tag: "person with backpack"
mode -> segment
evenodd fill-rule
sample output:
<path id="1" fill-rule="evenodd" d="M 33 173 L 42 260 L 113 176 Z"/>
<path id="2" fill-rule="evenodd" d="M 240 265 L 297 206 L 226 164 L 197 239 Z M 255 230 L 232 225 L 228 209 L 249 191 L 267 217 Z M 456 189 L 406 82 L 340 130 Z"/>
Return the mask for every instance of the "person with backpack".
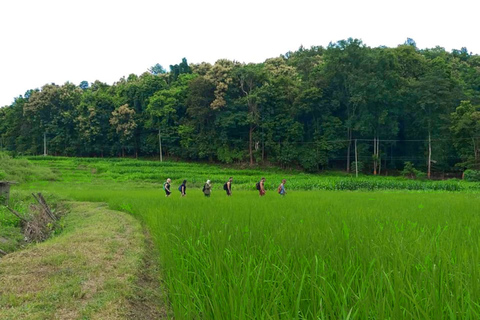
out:
<path id="1" fill-rule="evenodd" d="M 166 181 L 163 185 L 163 188 L 166 194 L 166 197 L 169 197 L 171 193 L 170 187 L 171 181 L 170 177 L 169 179 L 168 177 Z"/>
<path id="2" fill-rule="evenodd" d="M 231 196 L 232 192 L 231 190 L 232 186 L 232 182 L 233 178 L 231 176 L 228 181 L 224 184 L 224 187 L 223 187 L 226 192 L 227 196 Z"/>
<path id="3" fill-rule="evenodd" d="M 206 197 L 210 197 L 212 187 L 211 182 L 210 180 L 207 180 L 203 187 L 203 192 Z"/>
<path id="4" fill-rule="evenodd" d="M 256 188 L 259 192 L 260 197 L 264 196 L 266 194 L 265 185 L 264 187 L 265 179 L 263 176 L 260 181 L 256 183 Z"/>
<path id="5" fill-rule="evenodd" d="M 181 193 L 182 198 L 183 197 L 186 196 L 186 184 L 187 180 L 184 180 L 182 184 L 180 185 L 178 189 Z"/>
<path id="6" fill-rule="evenodd" d="M 281 184 L 279 185 L 278 190 L 277 189 L 279 195 L 285 196 L 286 194 L 285 186 L 286 180 L 287 179 L 283 179 Z"/>

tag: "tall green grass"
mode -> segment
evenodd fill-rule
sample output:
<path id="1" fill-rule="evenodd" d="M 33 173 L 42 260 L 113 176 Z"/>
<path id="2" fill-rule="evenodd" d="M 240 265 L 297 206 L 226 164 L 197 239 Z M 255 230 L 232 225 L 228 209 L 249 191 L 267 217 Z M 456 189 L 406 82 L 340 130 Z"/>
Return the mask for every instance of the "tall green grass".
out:
<path id="1" fill-rule="evenodd" d="M 480 315 L 479 245 L 480 241 L 480 194 L 447 193 L 353 192 L 292 192 L 284 198 L 270 192 L 262 199 L 254 192 L 241 191 L 228 198 L 221 192 L 213 193 L 211 198 L 205 199 L 199 190 L 188 190 L 186 199 L 174 192 L 171 198 L 165 198 L 161 190 L 144 188 L 139 190 L 79 186 L 68 189 L 58 185 L 50 185 L 49 190 L 81 200 L 106 201 L 114 208 L 129 212 L 142 220 L 148 227 L 160 252 L 160 263 L 176 319 L 478 319 Z"/>

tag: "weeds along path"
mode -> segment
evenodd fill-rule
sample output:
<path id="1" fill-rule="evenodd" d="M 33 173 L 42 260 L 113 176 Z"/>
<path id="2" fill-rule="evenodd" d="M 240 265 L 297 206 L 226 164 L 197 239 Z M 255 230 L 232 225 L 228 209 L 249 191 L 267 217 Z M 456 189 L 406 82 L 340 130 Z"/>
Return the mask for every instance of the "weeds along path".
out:
<path id="1" fill-rule="evenodd" d="M 0 319 L 135 319 L 163 318 L 166 313 L 160 309 L 162 304 L 158 292 L 158 284 L 152 285 L 158 277 L 151 277 L 148 265 L 152 265 L 148 257 L 154 256 L 139 221 L 127 214 L 107 209 L 102 203 L 70 203 L 71 211 L 64 219 L 65 228 L 61 234 L 45 242 L 6 256 L 0 260 Z"/>

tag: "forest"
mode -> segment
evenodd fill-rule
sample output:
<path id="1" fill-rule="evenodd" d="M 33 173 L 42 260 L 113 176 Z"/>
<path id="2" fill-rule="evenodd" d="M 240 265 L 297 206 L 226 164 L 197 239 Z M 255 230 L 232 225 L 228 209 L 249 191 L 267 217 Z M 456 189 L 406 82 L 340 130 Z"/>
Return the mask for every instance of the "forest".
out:
<path id="1" fill-rule="evenodd" d="M 323 46 L 303 47 L 260 63 L 244 63 L 223 59 L 213 63 L 188 64 L 186 57 L 178 64 L 169 66 L 168 72 L 158 63 L 140 75 L 131 74 L 110 85 L 97 80 L 93 82 L 83 81 L 78 85 L 68 82 L 62 85 L 51 83 L 17 97 L 11 105 L 0 108 L 0 150 L 8 151 L 13 155 L 41 155 L 46 151 L 49 155 L 87 157 L 159 157 L 160 145 L 163 158 L 225 163 L 266 164 L 300 168 L 310 172 L 333 168 L 348 171 L 355 167 L 366 173 L 381 174 L 403 169 L 406 161 L 430 175 L 480 168 L 480 55 L 469 53 L 466 48 L 449 52 L 443 48 L 419 49 L 411 38 L 397 48 L 369 47 L 360 40 L 352 38 Z"/>

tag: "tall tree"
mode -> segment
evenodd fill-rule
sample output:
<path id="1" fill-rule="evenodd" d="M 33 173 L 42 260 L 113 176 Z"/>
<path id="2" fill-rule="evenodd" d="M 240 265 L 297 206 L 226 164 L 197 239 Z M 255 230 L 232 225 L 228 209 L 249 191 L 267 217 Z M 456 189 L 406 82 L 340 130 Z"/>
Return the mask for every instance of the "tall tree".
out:
<path id="1" fill-rule="evenodd" d="M 236 76 L 242 95 L 243 96 L 248 109 L 248 122 L 249 126 L 248 137 L 248 149 L 250 165 L 253 165 L 254 161 L 253 155 L 254 133 L 258 126 L 260 121 L 259 104 L 261 99 L 259 98 L 258 93 L 265 81 L 265 75 L 263 71 L 263 65 L 259 64 L 249 64 L 237 69 Z"/>
<path id="2" fill-rule="evenodd" d="M 351 148 L 354 130 L 357 119 L 359 106 L 365 103 L 366 98 L 364 88 L 363 66 L 366 62 L 367 47 L 363 44 L 361 40 L 348 38 L 348 40 L 343 40 L 329 45 L 324 55 L 325 59 L 325 75 L 329 84 L 327 91 L 331 103 L 338 104 L 343 113 L 342 117 L 346 132 L 347 145 L 346 164 L 346 171 L 350 171 Z"/>
<path id="3" fill-rule="evenodd" d="M 453 95 L 455 85 L 451 76 L 451 69 L 440 53 L 434 60 L 429 61 L 429 67 L 425 75 L 420 78 L 418 83 L 417 90 L 419 99 L 418 104 L 418 108 L 416 108 L 417 124 L 421 126 L 426 133 L 427 143 L 427 175 L 430 179 L 433 159 L 432 158 L 432 136 L 439 133 L 443 130 L 447 130 L 448 120 L 446 116 L 452 112 L 456 101 Z"/>
<path id="4" fill-rule="evenodd" d="M 134 133 L 135 128 L 137 127 L 137 123 L 135 121 L 135 109 L 129 108 L 128 104 L 124 104 L 112 112 L 112 115 L 110 119 L 110 123 L 115 129 L 117 134 L 118 134 L 121 145 L 122 157 L 126 156 L 125 155 L 125 148 L 126 144 L 132 140 Z"/>
<path id="5" fill-rule="evenodd" d="M 475 106 L 469 101 L 462 101 L 461 103 L 451 115 L 451 125 L 450 129 L 454 138 L 454 145 L 461 156 L 463 161 L 460 165 L 464 167 L 471 168 L 480 169 L 480 106 Z"/>

